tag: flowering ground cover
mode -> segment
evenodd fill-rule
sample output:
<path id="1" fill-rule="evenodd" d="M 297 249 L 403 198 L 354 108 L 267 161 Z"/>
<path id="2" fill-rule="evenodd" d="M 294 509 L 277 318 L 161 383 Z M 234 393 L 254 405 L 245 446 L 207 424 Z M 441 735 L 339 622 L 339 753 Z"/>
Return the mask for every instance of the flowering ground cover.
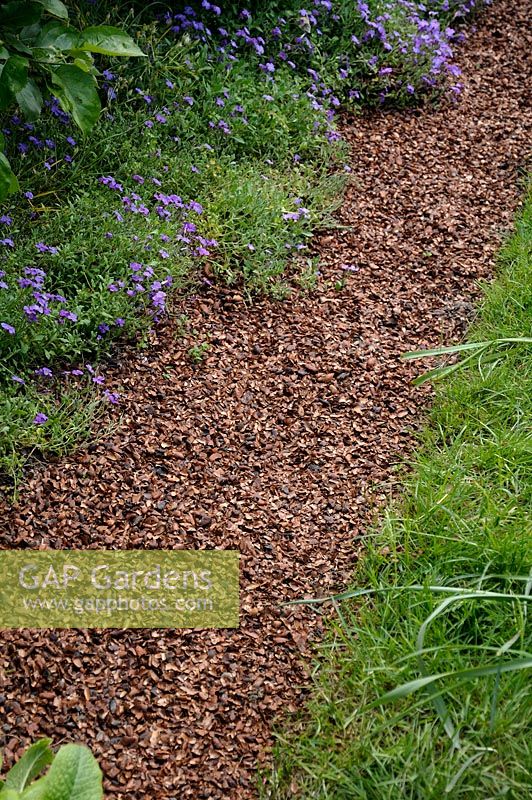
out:
<path id="1" fill-rule="evenodd" d="M 265 292 L 286 298 L 290 281 L 313 283 L 317 270 L 308 248 L 312 230 L 322 222 L 345 176 L 342 145 L 335 124 L 339 106 L 416 104 L 445 90 L 460 92 L 459 70 L 453 60 L 453 46 L 463 36 L 461 22 L 484 2 L 356 2 L 315 0 L 310 4 L 286 1 L 246 8 L 202 2 L 165 9 L 163 5 L 127 12 L 100 2 L 79 3 L 71 10 L 73 21 L 82 28 L 96 22 L 113 22 L 128 30 L 149 58 L 128 61 L 104 60 L 99 65 L 107 107 L 90 137 L 84 139 L 54 99 L 41 122 L 26 122 L 17 112 L 2 122 L 6 150 L 22 189 L 6 203 L 0 218 L 0 369 L 2 433 L 0 468 L 15 477 L 30 452 L 58 454 L 90 434 L 90 421 L 105 402 L 120 404 L 119 389 L 107 382 L 102 360 L 116 349 L 116 342 L 134 338 L 144 344 L 149 331 L 168 311 L 172 295 L 214 281 L 241 285 L 245 293 Z"/>
<path id="2" fill-rule="evenodd" d="M 110 355 L 105 384 L 120 392 L 121 424 L 80 451 L 33 467 L 17 505 L 1 505 L 0 540 L 2 548 L 235 549 L 242 553 L 241 628 L 233 631 L 2 631 L 0 655 L 0 706 L 6 769 L 30 741 L 44 735 L 89 744 L 102 767 L 109 800 L 196 798 L 248 800 L 257 796 L 257 762 L 271 768 L 272 721 L 304 706 L 315 639 L 322 636 L 325 619 L 307 606 L 283 606 L 285 601 L 328 595 L 348 585 L 356 556 L 353 545 L 394 487 L 393 465 L 410 452 L 428 392 L 410 384 L 420 368 L 399 358 L 404 351 L 460 340 L 471 317 L 480 279 L 489 279 L 503 232 L 510 229 L 520 196 L 531 120 L 526 81 L 531 52 L 526 8 L 519 0 L 499 0 L 478 20 L 478 30 L 458 52 L 465 88 L 457 103 L 444 97 L 439 105 L 382 113 L 379 108 L 346 121 L 342 131 L 352 176 L 333 229 L 315 232 L 314 244 L 321 258 L 314 292 L 294 290 L 288 303 L 262 295 L 246 305 L 243 282 L 198 287 L 203 277 L 215 281 L 213 258 L 199 269 L 195 289 L 175 305 L 181 321 L 167 315 L 144 337 L 145 349 L 121 348 Z M 114 164 L 92 173 L 101 196 L 119 198 L 118 190 L 97 182 L 100 175 L 130 186 Z M 49 247 L 58 243 L 39 237 Z"/>

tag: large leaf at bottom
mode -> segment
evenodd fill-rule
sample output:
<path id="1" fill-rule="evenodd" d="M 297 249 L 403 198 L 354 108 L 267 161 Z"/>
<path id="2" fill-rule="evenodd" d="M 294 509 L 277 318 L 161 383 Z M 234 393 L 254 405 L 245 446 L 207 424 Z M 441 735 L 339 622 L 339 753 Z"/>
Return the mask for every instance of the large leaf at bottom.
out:
<path id="1" fill-rule="evenodd" d="M 50 747 L 51 739 L 45 738 L 36 742 L 28 748 L 24 754 L 8 773 L 5 780 L 5 789 L 11 789 L 19 791 L 23 791 L 28 784 L 47 766 L 53 761 L 53 753 Z"/>
<path id="2" fill-rule="evenodd" d="M 60 748 L 47 775 L 43 781 L 44 791 L 41 796 L 43 800 L 99 800 L 103 799 L 102 778 L 102 773 L 96 760 L 88 748 L 80 745 L 69 744 Z"/>

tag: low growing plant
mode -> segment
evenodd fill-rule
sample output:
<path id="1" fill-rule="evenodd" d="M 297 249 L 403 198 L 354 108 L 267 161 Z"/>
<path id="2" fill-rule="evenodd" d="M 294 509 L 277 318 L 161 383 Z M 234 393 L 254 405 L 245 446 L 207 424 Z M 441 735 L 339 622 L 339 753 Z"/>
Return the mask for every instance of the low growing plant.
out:
<path id="1" fill-rule="evenodd" d="M 50 746 L 52 740 L 44 738 L 31 745 L 21 758 L 9 771 L 4 780 L 0 782 L 0 800 L 66 800 L 99 800 L 103 799 L 102 774 L 97 762 L 89 749 L 85 746 L 73 744 L 63 745 L 55 755 Z M 46 775 L 40 774 L 48 767 Z"/>

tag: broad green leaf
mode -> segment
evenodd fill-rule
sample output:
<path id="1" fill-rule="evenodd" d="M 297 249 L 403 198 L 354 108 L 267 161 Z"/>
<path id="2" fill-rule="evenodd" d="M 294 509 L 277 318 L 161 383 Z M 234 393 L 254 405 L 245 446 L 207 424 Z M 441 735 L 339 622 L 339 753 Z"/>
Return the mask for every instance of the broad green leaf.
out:
<path id="1" fill-rule="evenodd" d="M 29 63 L 27 59 L 17 55 L 12 55 L 5 63 L 0 78 L 0 83 L 11 93 L 15 95 L 23 89 L 27 82 L 28 78 L 28 69 Z"/>
<path id="2" fill-rule="evenodd" d="M 35 42 L 35 47 L 44 49 L 52 47 L 61 51 L 68 51 L 77 47 L 79 36 L 79 31 L 59 21 L 52 21 L 43 26 Z"/>
<path id="3" fill-rule="evenodd" d="M 18 190 L 19 187 L 17 178 L 12 171 L 8 160 L 4 154 L 0 152 L 0 201 L 6 198 L 10 194 Z"/>
<path id="4" fill-rule="evenodd" d="M 20 795 L 20 800 L 42 800 L 46 785 L 47 777 L 46 776 L 34 782 Z M 1 796 L 0 800 L 2 800 Z"/>
<path id="5" fill-rule="evenodd" d="M 85 72 L 89 74 L 95 74 L 95 69 L 92 54 L 88 52 L 83 52 L 79 50 L 74 50 L 69 54 L 73 59 L 73 64 L 81 69 Z"/>
<path id="6" fill-rule="evenodd" d="M 0 46 L 0 60 L 7 60 L 9 57 L 9 52 L 6 48 L 1 45 Z"/>
<path id="7" fill-rule="evenodd" d="M 44 8 L 46 12 L 54 16 L 64 20 L 68 20 L 69 13 L 67 7 L 59 0 L 37 0 Z"/>
<path id="8" fill-rule="evenodd" d="M 6 789 L 12 789 L 18 791 L 23 791 L 33 779 L 37 777 L 42 771 L 47 766 L 53 761 L 53 753 L 50 747 L 51 739 L 45 738 L 36 742 L 28 748 L 24 754 L 8 773 L 6 777 L 5 784 Z"/>
<path id="9" fill-rule="evenodd" d="M 30 78 L 23 89 L 15 95 L 22 113 L 27 120 L 32 121 L 38 118 L 41 112 L 43 102 L 43 98 L 40 90 L 34 80 Z"/>
<path id="10" fill-rule="evenodd" d="M 0 791 L 0 800 L 19 800 L 21 797 L 20 793 L 12 789 L 5 788 Z"/>
<path id="11" fill-rule="evenodd" d="M 102 780 L 102 773 L 96 760 L 88 748 L 80 745 L 69 744 L 60 748 L 44 781 L 44 791 L 42 795 L 42 800 L 99 800 L 103 799 Z"/>
<path id="12" fill-rule="evenodd" d="M 80 37 L 79 49 L 101 54 L 112 56 L 145 56 L 141 49 L 137 46 L 131 37 L 123 31 L 112 26 L 103 25 L 89 27 L 82 31 Z"/>
<path id="13" fill-rule="evenodd" d="M 15 30 L 19 30 L 38 21 L 43 13 L 43 6 L 37 2 L 26 2 L 18 0 L 13 0 L 13 2 L 4 3 L 0 4 L 0 27 L 6 26 Z"/>
<path id="14" fill-rule="evenodd" d="M 101 107 L 94 78 L 75 65 L 62 65 L 51 73 L 53 82 L 57 88 L 56 93 L 62 105 L 67 112 L 71 113 L 75 122 L 84 133 L 88 133 L 98 119 Z"/>

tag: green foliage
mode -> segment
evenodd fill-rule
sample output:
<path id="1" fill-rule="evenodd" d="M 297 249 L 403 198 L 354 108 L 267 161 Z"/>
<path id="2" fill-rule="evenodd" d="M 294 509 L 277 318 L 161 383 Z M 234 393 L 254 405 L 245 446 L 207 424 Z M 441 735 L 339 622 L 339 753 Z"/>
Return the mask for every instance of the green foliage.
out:
<path id="1" fill-rule="evenodd" d="M 532 345 L 532 337 L 507 337 L 500 339 L 495 339 L 482 342 L 469 342 L 465 344 L 422 351 L 415 351 L 406 353 L 401 357 L 405 360 L 409 360 L 439 356 L 450 356 L 467 353 L 462 359 L 436 368 L 418 377 L 415 381 L 415 385 L 421 385 L 426 382 L 440 379 L 462 369 L 473 361 L 478 361 L 485 366 L 493 364 L 494 360 L 498 359 L 508 346 L 523 345 Z"/>
<path id="2" fill-rule="evenodd" d="M 13 0 L 0 6 L 0 113 L 16 105 L 28 121 L 35 121 L 40 115 L 46 95 L 52 94 L 58 98 L 65 112 L 70 113 L 83 133 L 89 133 L 102 111 L 97 89 L 97 72 L 92 53 L 113 56 L 143 56 L 142 51 L 126 33 L 115 27 L 104 25 L 77 30 L 68 24 L 68 8 L 59 0 L 37 0 L 31 3 L 24 0 Z M 7 158 L 0 153 L 0 200 L 18 189 L 18 184 Z"/>
<path id="3" fill-rule="evenodd" d="M 108 288 L 123 283 L 131 287 L 131 263 L 139 262 L 154 272 L 150 281 L 172 279 L 175 293 L 216 279 L 239 287 L 247 296 L 259 291 L 282 297 L 288 296 L 287 269 L 340 194 L 344 176 L 334 174 L 344 151 L 341 143 L 327 141 L 324 113 L 312 110 L 297 78 L 286 74 L 274 86 L 258 81 L 255 67 L 244 59 L 228 72 L 223 64 L 209 59 L 202 44 L 174 42 L 151 24 L 140 28 L 135 37 L 150 59 L 112 62 L 117 97 L 100 117 L 88 138 L 75 147 L 71 165 L 63 161 L 61 146 L 73 129 L 58 117 L 44 114 L 31 131 L 41 141 L 54 140 L 54 169 L 42 169 L 43 149 L 20 153 L 15 136 L 6 137 L 7 153 L 20 179 L 21 191 L 4 210 L 14 221 L 3 232 L 14 239 L 15 247 L 3 247 L 0 279 L 7 287 L 0 290 L 0 320 L 14 327 L 14 335 L 0 329 L 0 383 L 2 387 L 0 466 L 17 480 L 24 460 L 32 455 L 59 454 L 90 434 L 90 415 L 98 406 L 96 400 L 87 405 L 89 375 L 78 380 L 61 373 L 89 362 L 95 366 L 124 336 L 140 342 L 154 320 L 148 291 L 133 297 Z M 155 189 L 202 203 L 203 214 L 188 213 L 200 236 L 218 242 L 207 257 L 197 257 L 177 238 L 178 218 L 165 219 L 154 214 Z M 66 297 L 66 304 L 50 302 L 50 312 L 31 322 L 23 308 L 33 303 L 34 287 L 24 285 L 25 269 L 30 266 L 46 273 L 42 291 Z M 111 174 L 129 197 L 135 193 L 151 211 L 150 216 L 123 213 L 121 195 L 97 180 Z M 214 112 L 232 128 L 230 136 L 208 126 Z M 53 377 L 35 378 L 33 371 L 46 365 L 52 367 Z M 248 124 L 230 113 L 236 105 L 245 107 Z M 44 425 L 31 424 L 39 412 L 48 418 Z M 60 311 L 67 309 L 77 320 L 60 320 Z M 230 94 L 225 108 L 216 106 L 216 98 Z M 148 104 L 136 90 L 139 83 L 152 101 Z M 34 198 L 28 203 L 23 193 L 31 189 Z M 158 112 L 164 113 L 165 124 L 156 122 Z M 92 18 L 82 20 L 81 26 L 92 27 Z M 301 206 L 306 212 L 290 218 Z M 193 95 L 193 105 L 181 100 Z M 12 381 L 19 375 L 27 384 Z M 101 324 L 110 329 L 102 336 Z M 272 99 L 264 102 L 265 90 Z"/>
<path id="4" fill-rule="evenodd" d="M 335 600 L 338 616 L 320 653 L 320 668 L 308 709 L 279 740 L 276 768 L 264 791 L 265 797 L 389 800 L 398 798 L 479 800 L 489 797 L 528 798 L 531 782 L 532 754 L 528 726 L 532 635 L 530 625 L 532 517 L 532 351 L 527 340 L 532 324 L 532 202 L 530 198 L 501 257 L 503 272 L 489 288 L 467 345 L 477 352 L 479 342 L 501 342 L 487 359 L 487 351 L 438 383 L 431 425 L 424 433 L 424 443 L 405 479 L 405 496 L 387 510 L 381 530 L 369 534 L 365 555 L 354 573 L 355 586 Z"/>
<path id="5" fill-rule="evenodd" d="M 101 800 L 103 796 L 101 770 L 89 749 L 81 745 L 69 744 L 62 746 L 55 756 L 50 747 L 51 739 L 43 739 L 30 746 L 19 761 L 13 766 L 0 786 L 0 800 Z M 48 765 L 52 765 L 46 775 L 38 777 Z"/>

